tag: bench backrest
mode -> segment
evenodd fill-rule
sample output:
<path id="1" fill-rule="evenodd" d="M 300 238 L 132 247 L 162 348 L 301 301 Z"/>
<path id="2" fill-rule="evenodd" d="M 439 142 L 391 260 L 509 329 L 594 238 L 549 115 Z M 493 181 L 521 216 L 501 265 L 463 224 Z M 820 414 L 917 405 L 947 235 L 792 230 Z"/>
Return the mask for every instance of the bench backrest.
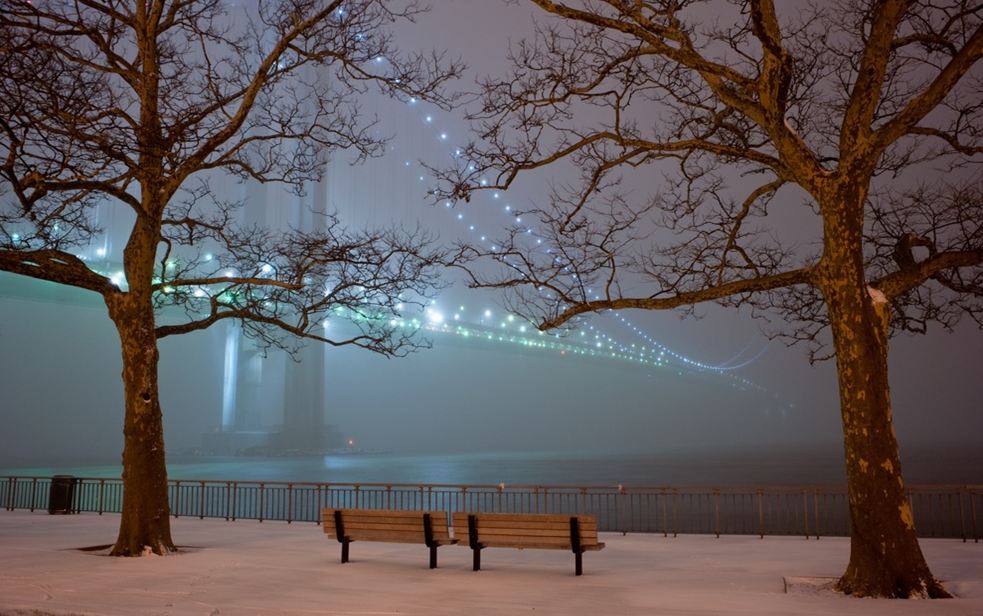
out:
<path id="1" fill-rule="evenodd" d="M 425 543 L 425 532 L 424 515 L 429 514 L 433 540 L 440 543 L 448 543 L 450 539 L 446 512 L 432 512 L 397 510 L 343 509 L 324 508 L 322 512 L 322 523 L 324 532 L 330 537 L 337 538 L 335 512 L 340 512 L 344 535 L 351 540 L 378 541 L 405 543 Z"/>
<path id="2" fill-rule="evenodd" d="M 469 516 L 474 514 L 479 541 L 485 547 L 527 547 L 565 549 L 571 549 L 571 518 L 577 518 L 581 548 L 587 549 L 599 547 L 596 518 L 592 515 L 580 514 L 535 514 L 454 512 L 453 517 L 453 524 L 456 536 L 463 546 L 469 542 Z"/>

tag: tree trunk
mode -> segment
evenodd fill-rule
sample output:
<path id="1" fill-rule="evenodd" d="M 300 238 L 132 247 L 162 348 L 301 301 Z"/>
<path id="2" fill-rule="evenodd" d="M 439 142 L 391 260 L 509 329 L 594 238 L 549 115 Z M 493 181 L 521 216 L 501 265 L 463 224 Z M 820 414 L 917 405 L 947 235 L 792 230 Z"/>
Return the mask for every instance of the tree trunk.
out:
<path id="1" fill-rule="evenodd" d="M 851 551 L 849 565 L 836 586 L 842 592 L 858 596 L 906 598 L 949 596 L 932 575 L 920 549 L 902 475 L 898 445 L 892 421 L 888 376 L 888 328 L 890 321 L 890 307 L 880 294 L 866 287 L 859 234 L 860 225 L 836 224 L 843 220 L 827 214 L 825 249 L 819 283 L 825 298 L 833 337 L 839 385 L 851 521 Z"/>
<path id="2" fill-rule="evenodd" d="M 111 554 L 119 556 L 141 556 L 149 550 L 158 555 L 177 550 L 171 538 L 162 418 L 158 395 L 158 352 L 154 327 L 155 322 L 150 293 L 130 291 L 106 300 L 121 341 L 125 403 L 123 465 L 123 504 L 119 534 Z"/>

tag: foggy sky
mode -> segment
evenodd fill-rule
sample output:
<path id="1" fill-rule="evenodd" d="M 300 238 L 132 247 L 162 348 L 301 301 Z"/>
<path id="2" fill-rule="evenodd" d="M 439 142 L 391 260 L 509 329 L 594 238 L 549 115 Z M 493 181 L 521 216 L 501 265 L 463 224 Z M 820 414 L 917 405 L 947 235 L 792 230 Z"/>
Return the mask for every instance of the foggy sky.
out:
<path id="1" fill-rule="evenodd" d="M 329 419 L 366 449 L 437 452 L 497 449 L 647 451 L 687 448 L 702 451 L 814 445 L 828 449 L 839 447 L 840 429 L 835 370 L 831 361 L 810 367 L 804 350 L 768 341 L 750 317 L 710 306 L 700 308 L 701 320 L 682 320 L 673 313 L 625 313 L 649 334 L 683 355 L 714 365 L 741 353 L 762 355 L 739 373 L 767 391 L 738 395 L 710 379 L 672 378 L 620 362 L 583 360 L 434 338 L 434 347 L 402 359 L 385 359 L 357 349 L 332 349 L 327 355 L 326 377 Z M 68 456 L 116 460 L 122 447 L 122 391 L 118 340 L 99 297 L 68 290 L 61 291 L 56 302 L 6 293 L 13 276 L 0 273 L 0 465 Z M 485 195 L 469 208 L 449 210 L 424 204 L 427 182 L 418 181 L 420 158 L 437 162 L 467 137 L 461 118 L 422 105 L 416 108 L 375 100 L 366 103 L 397 136 L 385 158 L 351 170 L 341 154 L 327 174 L 334 207 L 353 224 L 419 220 L 449 242 L 469 237 L 465 224 L 476 221 L 491 234 L 508 221 Z M 892 397 L 903 457 L 906 448 L 973 447 L 983 433 L 982 333 L 967 322 L 951 335 L 934 326 L 927 337 L 895 337 L 890 348 Z M 221 393 L 222 331 L 214 330 L 161 341 L 161 400 L 165 418 L 165 441 L 170 449 L 193 447 L 221 422 Z M 462 56 L 478 75 L 504 70 L 505 45 L 530 33 L 529 8 L 482 0 L 439 0 L 417 26 L 400 31 L 410 46 L 431 46 Z M 546 202 L 548 176 L 539 176 L 506 195 L 519 208 Z M 498 309 L 494 294 L 470 292 L 457 286 L 440 297 L 441 304 Z M 632 335 L 609 316 L 597 316 L 591 322 L 619 340 L 633 342 Z M 458 211 L 468 214 L 464 224 L 455 218 Z M 450 135 L 446 143 L 436 137 L 444 130 Z"/>

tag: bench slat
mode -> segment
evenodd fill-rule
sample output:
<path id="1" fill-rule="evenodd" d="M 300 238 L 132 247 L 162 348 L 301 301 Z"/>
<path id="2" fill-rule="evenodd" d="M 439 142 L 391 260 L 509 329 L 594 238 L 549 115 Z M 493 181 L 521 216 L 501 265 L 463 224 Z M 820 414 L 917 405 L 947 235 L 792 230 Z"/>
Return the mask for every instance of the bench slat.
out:
<path id="1" fill-rule="evenodd" d="M 367 530 L 384 528 L 405 531 L 423 532 L 424 527 L 422 522 L 418 524 L 410 523 L 386 523 L 368 522 L 344 519 L 344 526 L 346 530 L 351 529 L 367 529 Z"/>
<path id="2" fill-rule="evenodd" d="M 564 531 L 569 533 L 570 526 L 569 519 L 561 523 L 552 522 L 546 523 L 518 522 L 520 523 L 510 524 L 501 520 L 489 521 L 480 516 L 480 524 L 482 529 L 504 529 L 521 528 L 548 533 L 554 531 Z M 579 524 L 581 533 L 598 532 L 595 524 Z M 462 525 L 467 526 L 467 517 L 459 521 L 455 519 L 455 527 Z"/>
<path id="3" fill-rule="evenodd" d="M 365 509 L 325 508 L 324 511 L 340 511 L 345 515 L 364 517 L 382 517 L 405 518 L 414 518 L 422 516 L 425 513 L 429 513 L 434 517 L 447 515 L 441 511 L 436 512 L 426 511 L 404 510 L 376 509 Z"/>
<path id="4" fill-rule="evenodd" d="M 538 542 L 533 539 L 528 541 L 501 543 L 494 543 L 496 542 L 486 543 L 482 542 L 482 545 L 487 548 L 506 548 L 529 549 L 551 549 L 570 550 L 571 546 L 568 541 L 565 545 L 550 543 Z M 582 545 L 583 551 L 598 551 L 604 548 L 603 543 L 588 545 Z M 467 547 L 467 541 L 457 544 Z"/>
<path id="5" fill-rule="evenodd" d="M 512 529 L 501 528 L 489 529 L 479 523 L 478 530 L 479 536 L 484 537 L 523 536 L 528 536 L 548 538 L 570 539 L 570 533 L 569 528 L 565 531 L 552 530 L 546 531 L 535 529 L 518 528 Z M 597 534 L 583 533 L 580 533 L 581 542 L 596 542 L 597 538 Z"/>
<path id="6" fill-rule="evenodd" d="M 359 539 L 364 539 L 382 533 L 403 535 L 413 538 L 414 541 L 423 543 L 425 534 L 422 529 L 416 530 L 396 529 L 384 527 L 365 529 L 353 529 L 346 526 L 345 531 L 345 536 L 354 540 Z M 442 531 L 434 531 L 432 535 L 434 539 L 441 539 L 445 540 L 450 539 L 450 533 L 446 530 Z M 335 529 L 326 527 L 324 533 L 330 537 L 336 537 Z"/>
<path id="7" fill-rule="evenodd" d="M 468 515 L 475 515 L 480 516 L 483 520 L 492 521 L 499 520 L 518 523 L 528 521 L 560 522 L 568 521 L 572 517 L 576 517 L 583 523 L 596 523 L 596 516 L 589 514 L 579 514 L 575 513 L 565 514 L 521 513 L 483 512 L 473 513 L 459 511 L 454 513 L 454 518 L 462 517 L 466 519 Z"/>
<path id="8" fill-rule="evenodd" d="M 483 522 L 488 524 L 531 525 L 540 524 L 544 525 L 557 524 L 569 524 L 570 518 L 574 517 L 578 518 L 578 523 L 582 526 L 589 526 L 596 525 L 596 519 L 593 515 L 579 514 L 558 515 L 554 514 L 517 514 L 512 518 L 513 514 L 499 513 L 484 513 L 454 512 L 453 517 L 456 526 L 458 519 L 466 522 L 469 515 L 479 516 Z"/>
<path id="9" fill-rule="evenodd" d="M 374 532 L 350 534 L 346 532 L 346 536 L 355 542 L 360 541 L 369 541 L 392 542 L 421 544 L 424 542 L 422 533 L 418 534 L 412 534 L 395 532 L 373 531 Z M 445 545 L 453 542 L 447 537 L 441 537 L 435 536 L 434 541 Z"/>
<path id="10" fill-rule="evenodd" d="M 341 512 L 345 520 L 354 522 L 379 523 L 418 523 L 422 524 L 423 513 L 419 512 L 412 516 L 363 516 L 356 514 Z M 431 518 L 432 524 L 447 524 L 445 516 L 442 512 L 438 514 L 431 514 Z"/>

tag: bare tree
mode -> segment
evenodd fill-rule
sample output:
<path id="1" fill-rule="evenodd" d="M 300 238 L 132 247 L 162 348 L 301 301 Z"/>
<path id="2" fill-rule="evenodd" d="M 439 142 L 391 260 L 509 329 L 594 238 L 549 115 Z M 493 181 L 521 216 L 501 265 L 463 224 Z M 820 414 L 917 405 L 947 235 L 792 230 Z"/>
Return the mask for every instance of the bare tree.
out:
<path id="1" fill-rule="evenodd" d="M 238 3 L 228 0 L 0 0 L 0 269 L 95 292 L 104 299 L 121 341 L 125 406 L 123 466 L 124 496 L 120 531 L 112 554 L 141 555 L 147 546 L 158 555 L 176 549 L 171 539 L 157 367 L 159 338 L 199 330 L 229 319 L 241 322 L 245 333 L 265 343 L 288 346 L 292 336 L 338 345 L 354 345 L 387 355 L 403 355 L 418 343 L 389 324 L 399 302 L 422 302 L 435 285 L 442 254 L 421 230 L 348 231 L 331 215 L 315 230 L 270 230 L 236 224 L 236 201 L 210 187 L 216 171 L 225 170 L 249 181 L 280 182 L 298 191 L 318 177 L 332 151 L 351 151 L 356 159 L 381 154 L 384 144 L 358 112 L 358 96 L 372 87 L 392 96 L 417 96 L 446 106 L 441 88 L 460 68 L 434 55 L 400 56 L 392 45 L 391 25 L 419 16 L 421 9 L 411 0 L 275 0 Z M 91 210 L 100 203 L 123 209 L 134 221 L 123 252 L 124 281 L 96 271 L 76 254 L 98 233 Z M 321 327 L 326 315 L 340 309 L 356 317 L 346 337 L 334 339 Z M 161 309 L 182 306 L 169 312 L 166 324 L 158 323 Z"/>
<path id="2" fill-rule="evenodd" d="M 481 105 L 470 115 L 481 138 L 461 155 L 465 168 L 439 170 L 438 198 L 468 198 L 475 189 L 505 189 L 526 172 L 546 167 L 579 169 L 580 180 L 556 185 L 548 206 L 532 210 L 541 223 L 536 232 L 517 226 L 492 250 L 462 246 L 462 255 L 502 267 L 468 266 L 473 286 L 506 288 L 509 302 L 546 328 L 558 327 L 585 313 L 614 309 L 674 309 L 709 301 L 784 315 L 789 338 L 810 342 L 813 360 L 826 354 L 829 342 L 837 364 L 851 515 L 851 558 L 837 588 L 859 596 L 947 596 L 927 566 L 917 541 L 892 422 L 888 382 L 888 337 L 899 330 L 924 331 L 932 320 L 951 328 L 966 313 L 981 323 L 983 279 L 983 199 L 980 180 L 983 91 L 979 61 L 983 53 L 983 5 L 969 1 L 926 2 L 898 0 L 817 2 L 802 11 L 768 0 L 702 2 L 682 0 L 530 0 L 549 15 L 537 27 L 536 37 L 511 48 L 511 74 L 482 82 Z M 796 207 L 800 229 L 786 222 Z M 658 195 L 638 200 L 640 186 Z"/>

